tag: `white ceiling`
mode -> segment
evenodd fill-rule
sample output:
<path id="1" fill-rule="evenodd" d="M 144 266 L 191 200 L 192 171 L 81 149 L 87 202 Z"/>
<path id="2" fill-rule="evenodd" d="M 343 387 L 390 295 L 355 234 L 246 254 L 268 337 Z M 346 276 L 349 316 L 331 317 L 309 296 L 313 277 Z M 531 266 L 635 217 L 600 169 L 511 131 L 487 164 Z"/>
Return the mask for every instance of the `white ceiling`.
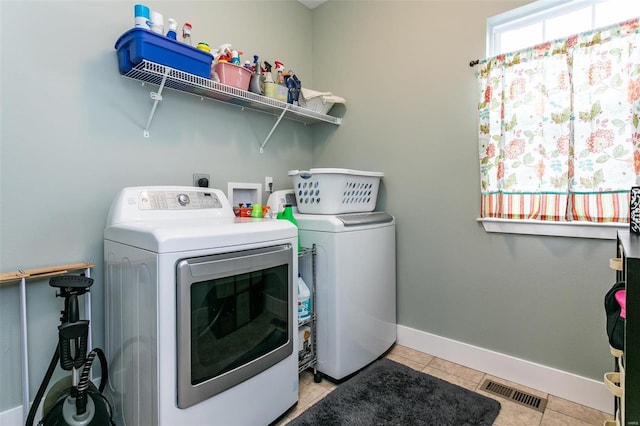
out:
<path id="1" fill-rule="evenodd" d="M 304 5 L 310 9 L 312 9 L 318 6 L 327 1 L 328 0 L 298 0 L 300 3 Z"/>

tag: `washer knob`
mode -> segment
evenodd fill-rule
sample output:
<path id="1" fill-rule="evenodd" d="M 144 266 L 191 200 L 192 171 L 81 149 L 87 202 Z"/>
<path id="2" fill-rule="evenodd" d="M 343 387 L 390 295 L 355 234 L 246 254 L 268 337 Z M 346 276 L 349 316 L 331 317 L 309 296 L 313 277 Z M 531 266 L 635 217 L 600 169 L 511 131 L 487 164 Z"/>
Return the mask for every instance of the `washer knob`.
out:
<path id="1" fill-rule="evenodd" d="M 182 193 L 177 196 L 177 201 L 181 206 L 185 206 L 189 204 L 190 202 L 189 196 L 186 194 Z"/>

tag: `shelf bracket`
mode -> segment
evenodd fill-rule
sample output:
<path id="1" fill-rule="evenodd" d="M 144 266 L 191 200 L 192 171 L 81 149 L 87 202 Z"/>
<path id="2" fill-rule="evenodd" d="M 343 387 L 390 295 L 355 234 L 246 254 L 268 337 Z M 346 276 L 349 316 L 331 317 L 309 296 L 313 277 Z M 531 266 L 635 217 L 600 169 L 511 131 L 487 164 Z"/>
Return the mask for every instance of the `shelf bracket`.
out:
<path id="1" fill-rule="evenodd" d="M 287 104 L 285 108 L 282 111 L 271 130 L 270 131 L 263 142 L 260 147 L 260 154 L 264 153 L 264 148 L 275 130 L 279 124 L 286 112 L 289 108 L 289 104 Z"/>
<path id="2" fill-rule="evenodd" d="M 144 137 L 147 138 L 149 137 L 149 128 L 159 102 L 163 100 L 162 95 L 162 91 L 165 85 L 170 70 L 171 69 L 167 67 L 163 76 L 161 83 L 157 92 L 150 92 L 150 97 L 154 102 L 143 133 Z"/>

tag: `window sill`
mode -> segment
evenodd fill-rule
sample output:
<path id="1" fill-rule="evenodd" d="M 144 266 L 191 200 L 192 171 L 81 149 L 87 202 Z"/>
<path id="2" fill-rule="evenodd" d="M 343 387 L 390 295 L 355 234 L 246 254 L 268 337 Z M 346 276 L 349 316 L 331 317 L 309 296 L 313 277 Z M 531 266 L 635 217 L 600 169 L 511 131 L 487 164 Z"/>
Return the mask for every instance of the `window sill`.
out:
<path id="1" fill-rule="evenodd" d="M 618 230 L 625 230 L 629 228 L 629 224 L 613 223 L 601 223 L 571 222 L 563 223 L 532 220 L 505 219 L 491 218 L 478 218 L 477 221 L 481 222 L 486 232 L 495 233 L 502 233 L 569 237 L 601 239 L 616 239 Z"/>

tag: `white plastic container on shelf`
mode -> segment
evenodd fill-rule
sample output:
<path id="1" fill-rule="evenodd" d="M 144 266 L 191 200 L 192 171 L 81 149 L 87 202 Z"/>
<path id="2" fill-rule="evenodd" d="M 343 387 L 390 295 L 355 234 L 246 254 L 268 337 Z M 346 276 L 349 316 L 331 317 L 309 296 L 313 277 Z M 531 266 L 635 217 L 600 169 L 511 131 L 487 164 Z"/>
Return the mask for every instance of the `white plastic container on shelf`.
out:
<path id="1" fill-rule="evenodd" d="M 294 189 L 298 211 L 304 214 L 335 214 L 365 212 L 370 212 L 375 209 L 380 181 L 385 173 L 335 168 L 313 168 L 308 171 L 292 170 L 287 173 L 293 178 Z"/>
<path id="2" fill-rule="evenodd" d="M 299 104 L 300 106 L 322 114 L 327 114 L 336 103 L 344 104 L 346 103 L 345 99 L 338 96 L 336 96 L 329 92 L 320 92 L 302 87 L 301 90 L 301 96 L 299 100 Z"/>
<path id="3" fill-rule="evenodd" d="M 311 307 L 310 290 L 302 278 L 300 274 L 298 274 L 298 321 L 301 322 L 305 320 L 310 318 L 311 314 Z"/>

